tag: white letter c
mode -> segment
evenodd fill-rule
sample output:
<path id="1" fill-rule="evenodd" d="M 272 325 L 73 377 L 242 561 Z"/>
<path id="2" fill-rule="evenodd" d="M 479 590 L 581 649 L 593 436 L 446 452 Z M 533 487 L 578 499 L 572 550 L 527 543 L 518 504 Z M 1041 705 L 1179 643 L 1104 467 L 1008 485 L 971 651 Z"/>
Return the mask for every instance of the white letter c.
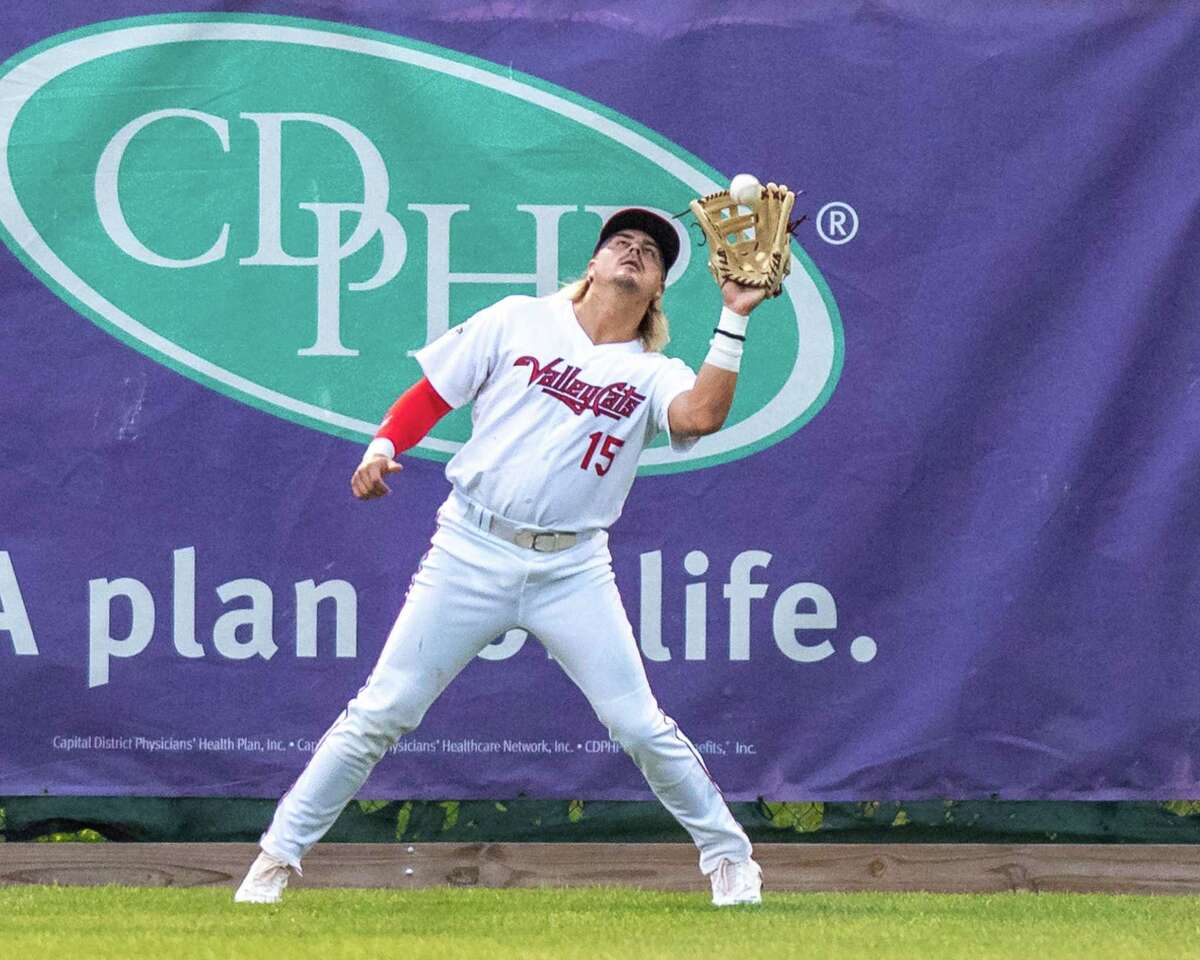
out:
<path id="1" fill-rule="evenodd" d="M 205 253 L 190 259 L 169 258 L 156 253 L 139 241 L 130 228 L 120 207 L 118 184 L 120 164 L 127 146 L 142 129 L 161 119 L 175 117 L 191 118 L 204 123 L 218 135 L 224 152 L 229 153 L 228 124 L 222 118 L 198 111 L 180 108 L 154 111 L 134 119 L 119 130 L 105 147 L 97 166 L 95 182 L 95 199 L 101 223 L 107 233 L 120 249 L 134 259 L 152 266 L 171 268 L 194 267 L 219 260 L 225 256 L 230 224 L 224 223 L 217 241 Z"/>

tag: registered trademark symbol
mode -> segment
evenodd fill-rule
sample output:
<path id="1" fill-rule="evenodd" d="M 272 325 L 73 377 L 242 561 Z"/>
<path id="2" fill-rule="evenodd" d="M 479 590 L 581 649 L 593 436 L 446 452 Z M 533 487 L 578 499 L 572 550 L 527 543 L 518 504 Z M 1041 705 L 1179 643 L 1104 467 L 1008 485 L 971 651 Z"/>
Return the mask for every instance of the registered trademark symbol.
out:
<path id="1" fill-rule="evenodd" d="M 840 245 L 851 241 L 858 231 L 859 223 L 858 214 L 850 204 L 839 201 L 833 201 L 822 207 L 816 218 L 816 226 L 821 239 L 831 244 Z"/>

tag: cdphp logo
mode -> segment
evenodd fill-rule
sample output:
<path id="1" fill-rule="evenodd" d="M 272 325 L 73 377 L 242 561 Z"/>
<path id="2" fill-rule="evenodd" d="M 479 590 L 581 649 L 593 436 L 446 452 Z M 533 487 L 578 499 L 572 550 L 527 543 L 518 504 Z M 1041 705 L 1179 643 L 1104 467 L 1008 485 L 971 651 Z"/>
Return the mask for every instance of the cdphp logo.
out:
<path id="1" fill-rule="evenodd" d="M 52 39 L 5 64 L 0 80 L 0 216 L 9 246 L 60 296 L 114 336 L 218 391 L 317 429 L 357 439 L 369 436 L 392 398 L 419 375 L 410 353 L 488 303 L 511 293 L 546 295 L 582 271 L 602 218 L 624 205 L 642 205 L 667 213 L 685 209 L 691 197 L 719 189 L 725 178 L 657 135 L 568 91 L 439 48 L 332 24 L 262 17 L 192 20 L 181 16 L 104 25 Z M 790 435 L 824 406 L 841 372 L 842 338 L 836 304 L 811 259 L 794 246 L 795 266 L 782 296 L 757 312 L 737 401 L 726 428 L 681 454 L 661 443 L 643 454 L 642 472 L 687 470 L 744 456 Z M 670 352 L 696 367 L 704 355 L 720 298 L 682 222 L 683 254 L 669 278 Z M 453 453 L 470 431 L 465 413 L 443 420 L 417 451 L 441 459 Z M 130 82 L 167 75 L 169 83 Z"/>
<path id="2" fill-rule="evenodd" d="M 258 141 L 254 155 L 258 172 L 256 250 L 236 261 L 241 266 L 298 267 L 312 269 L 315 274 L 315 342 L 296 351 L 298 356 L 359 356 L 360 350 L 344 345 L 340 331 L 342 291 L 373 291 L 395 278 L 406 263 L 409 243 L 404 225 L 387 209 L 391 192 L 388 170 L 379 149 L 365 133 L 339 118 L 320 114 L 294 113 L 243 113 L 237 118 L 255 125 Z M 533 287 L 538 296 L 555 292 L 559 283 L 559 227 L 563 216 L 579 209 L 576 205 L 517 203 L 514 209 L 532 217 L 533 229 L 529 236 L 535 251 L 536 269 L 531 273 L 452 272 L 450 268 L 451 228 L 455 215 L 470 210 L 470 203 L 410 203 L 405 208 L 424 217 L 427 285 L 425 343 L 449 330 L 451 286 L 462 284 Z M 297 202 L 295 208 L 312 213 L 315 253 L 298 257 L 283 249 L 283 132 L 285 124 L 309 124 L 328 131 L 350 147 L 362 179 L 362 200 L 355 202 Z M 169 120 L 195 121 L 210 129 L 225 154 L 230 151 L 229 120 L 200 110 L 173 108 L 145 113 L 123 126 L 104 147 L 96 170 L 95 197 L 100 224 L 113 243 L 128 256 L 149 266 L 167 269 L 197 268 L 227 258 L 231 224 L 222 222 L 213 244 L 196 256 L 168 256 L 151 249 L 132 231 L 121 206 L 121 164 L 135 137 L 154 123 Z M 341 265 L 377 237 L 381 247 L 378 265 L 370 279 L 343 285 Z M 686 271 L 690 258 L 686 229 L 680 223 L 681 255 L 666 282 L 669 287 Z M 596 227 L 620 207 L 590 204 L 581 209 L 599 218 Z M 348 238 L 342 239 L 346 213 L 357 217 Z"/>

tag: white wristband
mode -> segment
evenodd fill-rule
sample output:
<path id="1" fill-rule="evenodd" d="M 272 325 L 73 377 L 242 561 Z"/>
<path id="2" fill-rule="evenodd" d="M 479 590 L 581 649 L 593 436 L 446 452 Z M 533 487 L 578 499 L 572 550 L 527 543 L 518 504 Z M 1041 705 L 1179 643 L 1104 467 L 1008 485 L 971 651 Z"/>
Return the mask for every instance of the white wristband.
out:
<path id="1" fill-rule="evenodd" d="M 749 317 L 737 313 L 728 307 L 723 307 L 716 329 L 737 338 L 744 340 L 747 330 Z"/>
<path id="2" fill-rule="evenodd" d="M 735 347 L 728 347 L 715 336 L 710 343 L 710 349 L 705 359 L 704 363 L 735 373 L 739 372 L 742 353 L 742 345 L 734 340 Z"/>
<path id="3" fill-rule="evenodd" d="M 710 350 L 704 362 L 734 373 L 739 373 L 745 335 L 749 317 L 738 314 L 726 306 L 722 311 L 710 345 Z"/>
<path id="4" fill-rule="evenodd" d="M 377 437 L 371 441 L 363 455 L 363 462 L 375 455 L 381 455 L 390 460 L 395 458 L 395 448 L 393 442 L 383 437 Z"/>

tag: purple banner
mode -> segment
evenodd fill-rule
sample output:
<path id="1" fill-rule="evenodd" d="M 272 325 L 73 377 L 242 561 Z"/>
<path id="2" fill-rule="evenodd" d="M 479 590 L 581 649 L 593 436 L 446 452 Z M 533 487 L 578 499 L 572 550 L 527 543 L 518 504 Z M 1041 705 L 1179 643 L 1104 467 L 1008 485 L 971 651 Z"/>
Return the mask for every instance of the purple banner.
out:
<path id="1" fill-rule="evenodd" d="M 729 799 L 1167 799 L 1200 790 L 1200 511 L 1200 326 L 1197 14 L 1163 3 L 987 4 L 695 4 L 646 13 L 640 4 L 435 4 L 419 15 L 370 4 L 284 4 L 221 9 L 114 2 L 97 24 L 94 5 L 68 0 L 47 13 L 0 12 L 0 475 L 0 793 L 277 797 L 372 668 L 449 491 L 444 463 L 470 433 L 469 413 L 452 413 L 404 462 L 388 499 L 357 503 L 347 481 L 389 403 L 420 376 L 411 353 L 504 295 L 549 293 L 583 272 L 603 216 L 633 203 L 673 214 L 743 171 L 792 186 L 803 214 L 785 293 L 752 317 L 736 403 L 726 427 L 686 454 L 652 445 L 609 542 L 620 589 L 660 704 L 693 740 Z M 514 627 L 471 663 L 371 775 L 365 797 L 648 799 L 647 786 L 537 639 Z M 690 215 L 679 218 L 684 250 L 665 297 L 674 355 L 698 370 L 721 303 Z"/>

